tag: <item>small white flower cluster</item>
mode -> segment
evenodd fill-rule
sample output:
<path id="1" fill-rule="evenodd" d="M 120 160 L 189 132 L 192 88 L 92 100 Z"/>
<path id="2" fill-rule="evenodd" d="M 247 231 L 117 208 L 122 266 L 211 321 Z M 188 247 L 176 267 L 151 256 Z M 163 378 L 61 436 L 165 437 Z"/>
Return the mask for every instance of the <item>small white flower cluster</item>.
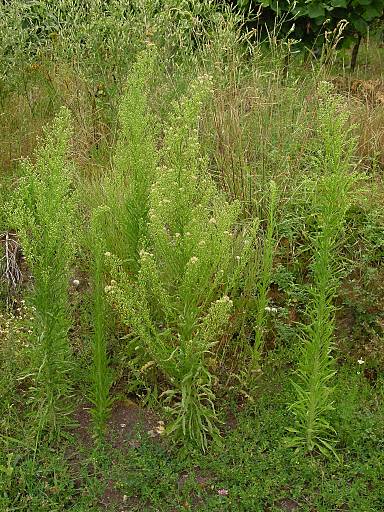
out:
<path id="1" fill-rule="evenodd" d="M 216 301 L 216 302 L 220 302 L 227 303 L 231 306 L 233 305 L 233 301 L 230 299 L 228 295 L 224 295 L 224 296 Z"/>
<path id="2" fill-rule="evenodd" d="M 362 358 L 359 358 L 357 361 L 358 365 L 362 365 L 366 363 L 365 362 Z M 362 373 L 359 371 L 355 372 L 358 374 L 356 375 L 360 375 Z"/>
<path id="3" fill-rule="evenodd" d="M 274 307 L 272 307 L 266 306 L 265 309 L 266 312 L 275 313 L 279 312 L 278 311 L 278 308 Z"/>
<path id="4" fill-rule="evenodd" d="M 148 252 L 143 249 L 142 248 L 139 252 L 139 254 L 140 258 L 144 259 L 149 257 L 153 257 L 153 254 Z"/>
<path id="5" fill-rule="evenodd" d="M 158 423 L 156 427 L 152 429 L 147 432 L 149 436 L 153 438 L 159 436 L 164 435 L 165 431 L 165 425 L 163 421 L 158 421 Z"/>
<path id="6" fill-rule="evenodd" d="M 110 285 L 105 286 L 104 290 L 106 294 L 107 293 L 111 293 L 116 285 L 117 283 L 116 281 L 112 279 L 110 282 Z"/>

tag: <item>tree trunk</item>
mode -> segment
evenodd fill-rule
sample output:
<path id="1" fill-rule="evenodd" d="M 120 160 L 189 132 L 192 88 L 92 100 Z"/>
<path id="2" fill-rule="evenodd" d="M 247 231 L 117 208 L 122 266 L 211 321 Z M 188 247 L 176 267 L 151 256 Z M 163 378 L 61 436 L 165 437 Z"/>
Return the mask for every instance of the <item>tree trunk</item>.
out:
<path id="1" fill-rule="evenodd" d="M 358 52 L 362 38 L 362 34 L 358 34 L 358 37 L 356 42 L 353 48 L 352 53 L 350 66 L 350 70 L 353 72 L 355 70 L 357 59 Z"/>

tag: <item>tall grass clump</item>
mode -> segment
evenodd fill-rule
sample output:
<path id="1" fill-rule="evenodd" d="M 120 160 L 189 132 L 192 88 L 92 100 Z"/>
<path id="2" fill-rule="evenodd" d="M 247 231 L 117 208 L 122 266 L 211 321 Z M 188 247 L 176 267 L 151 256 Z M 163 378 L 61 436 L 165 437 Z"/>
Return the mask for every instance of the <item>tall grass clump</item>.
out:
<path id="1" fill-rule="evenodd" d="M 63 108 L 45 137 L 44 143 L 37 152 L 36 164 L 25 162 L 22 166 L 23 175 L 15 192 L 13 208 L 10 214 L 10 221 L 16 228 L 32 279 L 31 283 L 30 298 L 35 311 L 35 320 L 32 346 L 33 402 L 38 412 L 41 429 L 46 426 L 54 433 L 57 429 L 62 415 L 67 409 L 69 396 L 71 391 L 70 372 L 72 364 L 71 350 L 68 338 L 68 330 L 71 324 L 69 312 L 68 289 L 71 265 L 74 259 L 75 245 L 75 205 L 73 197 L 71 168 L 67 163 L 71 133 L 71 125 L 69 112 Z"/>
<path id="2" fill-rule="evenodd" d="M 321 83 L 320 98 L 321 103 L 317 119 L 318 127 L 318 146 L 313 163 L 318 177 L 315 185 L 313 199 L 313 213 L 317 222 L 317 229 L 312 238 L 312 247 L 313 255 L 312 266 L 313 284 L 311 290 L 311 299 L 307 310 L 308 324 L 303 326 L 302 347 L 294 388 L 297 398 L 290 407 L 295 416 L 296 425 L 290 429 L 291 435 L 289 444 L 296 447 L 302 447 L 307 451 L 320 450 L 324 455 L 334 451 L 335 432 L 328 420 L 328 413 L 333 407 L 332 394 L 333 390 L 332 379 L 335 373 L 334 359 L 332 355 L 334 326 L 334 310 L 333 301 L 336 295 L 342 268 L 339 251 L 345 223 L 345 217 L 351 201 L 351 189 L 355 179 L 352 170 L 352 155 L 355 145 L 350 131 L 346 126 L 348 115 L 339 98 L 335 97 L 326 83 Z"/>
<path id="3" fill-rule="evenodd" d="M 254 56 L 243 74 L 235 74 L 230 84 L 223 87 L 215 85 L 217 89 L 208 114 L 203 121 L 205 137 L 204 141 L 213 161 L 213 172 L 230 198 L 241 199 L 246 217 L 256 215 L 262 219 L 267 219 L 269 197 L 267 193 L 271 179 L 275 182 L 279 191 L 278 209 L 289 206 L 297 200 L 304 175 L 307 171 L 308 163 L 305 149 L 311 142 L 316 104 L 314 100 L 314 91 L 316 87 L 316 74 L 292 65 L 292 74 L 283 82 L 281 78 L 281 62 L 272 62 L 269 55 L 264 57 L 256 52 L 263 47 L 255 44 Z"/>
<path id="4" fill-rule="evenodd" d="M 120 131 L 112 169 L 106 180 L 105 186 L 106 192 L 104 200 L 110 211 L 111 222 L 106 224 L 103 235 L 105 239 L 106 248 L 113 251 L 125 264 L 131 272 L 138 272 L 139 247 L 141 239 L 146 233 L 149 205 L 149 190 L 154 178 L 158 162 L 155 142 L 156 120 L 150 109 L 148 97 L 148 92 L 155 64 L 156 54 L 154 50 L 149 49 L 141 53 L 132 69 L 128 79 L 119 112 Z"/>
<path id="5" fill-rule="evenodd" d="M 117 258 L 111 257 L 112 277 L 118 282 L 108 288 L 111 300 L 120 312 L 123 320 L 131 329 L 131 335 L 137 351 L 143 352 L 143 370 L 156 366 L 168 388 L 163 394 L 172 417 L 167 430 L 175 439 L 206 449 L 209 439 L 218 435 L 217 423 L 218 419 L 215 408 L 214 377 L 210 370 L 210 359 L 214 358 L 215 347 L 228 323 L 234 305 L 229 295 L 235 284 L 236 269 L 240 268 L 248 247 L 253 242 L 248 236 L 248 244 L 241 244 L 236 238 L 246 237 L 245 233 L 235 236 L 235 228 L 240 210 L 239 202 L 229 204 L 217 190 L 207 171 L 207 163 L 200 155 L 197 129 L 202 106 L 210 96 L 211 84 L 209 79 L 204 77 L 194 83 L 188 95 L 183 98 L 177 107 L 165 132 L 162 165 L 150 190 L 147 236 L 141 240 L 142 247 L 139 253 L 139 270 L 136 279 L 123 270 Z"/>
<path id="6" fill-rule="evenodd" d="M 107 304 L 105 294 L 106 281 L 105 280 L 105 267 L 104 242 L 101 236 L 105 219 L 105 213 L 101 207 L 93 212 L 89 240 L 91 244 L 92 265 L 91 269 L 92 291 L 92 325 L 93 329 L 92 338 L 92 352 L 93 358 L 90 377 L 91 386 L 90 399 L 94 406 L 91 411 L 93 422 L 94 436 L 99 445 L 103 444 L 106 425 L 109 415 L 112 402 L 110 395 L 110 389 L 112 382 L 112 374 L 109 365 L 107 338 Z"/>

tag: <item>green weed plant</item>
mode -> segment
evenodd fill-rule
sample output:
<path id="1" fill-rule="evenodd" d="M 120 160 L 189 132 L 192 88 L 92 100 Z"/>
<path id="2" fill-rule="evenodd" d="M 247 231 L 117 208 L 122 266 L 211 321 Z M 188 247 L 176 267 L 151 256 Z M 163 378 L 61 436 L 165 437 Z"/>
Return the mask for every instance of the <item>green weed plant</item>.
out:
<path id="1" fill-rule="evenodd" d="M 249 255 L 248 245 L 253 242 L 249 236 L 239 251 L 234 229 L 241 209 L 238 202 L 228 203 L 208 175 L 206 161 L 200 155 L 197 129 L 202 106 L 211 95 L 210 78 L 204 77 L 194 83 L 189 93 L 175 109 L 170 125 L 166 129 L 161 159 L 163 164 L 158 170 L 150 190 L 147 237 L 142 239 L 142 248 L 139 254 L 139 269 L 136 280 L 124 271 L 118 259 L 111 257 L 111 274 L 117 284 L 108 288 L 111 299 L 120 312 L 123 320 L 131 329 L 139 350 L 143 347 L 148 356 L 147 366 L 156 365 L 170 387 L 163 394 L 172 416 L 167 432 L 177 440 L 189 441 L 205 451 L 210 438 L 218 436 L 217 415 L 215 408 L 214 377 L 210 371 L 209 360 L 214 355 L 214 348 L 228 323 L 234 305 L 228 294 L 236 285 L 237 272 L 243 263 L 242 258 Z"/>
<path id="2" fill-rule="evenodd" d="M 255 307 L 255 319 L 254 323 L 255 329 L 255 335 L 252 353 L 251 368 L 252 372 L 256 372 L 260 370 L 260 362 L 263 349 L 267 316 L 269 308 L 269 300 L 268 293 L 272 280 L 273 260 L 276 241 L 276 219 L 277 191 L 275 182 L 272 181 L 270 185 L 270 198 L 269 203 L 267 225 L 263 241 L 263 247 L 261 252 L 260 263 L 261 268 L 257 283 L 257 295 Z"/>
<path id="3" fill-rule="evenodd" d="M 106 280 L 105 276 L 106 272 L 105 266 L 104 243 L 102 236 L 105 219 L 105 213 L 101 207 L 94 211 L 92 216 L 90 234 L 92 266 L 91 270 L 92 292 L 92 324 L 93 328 L 92 339 L 92 350 L 93 360 L 90 370 L 90 378 L 91 388 L 90 397 L 94 407 L 91 411 L 93 422 L 94 435 L 99 447 L 102 446 L 105 440 L 105 433 L 107 421 L 109 417 L 112 404 L 112 399 L 110 395 L 110 390 L 112 383 L 112 372 L 109 364 L 108 347 L 107 303 L 105 293 Z"/>
<path id="4" fill-rule="evenodd" d="M 318 134 L 316 155 L 313 161 L 315 171 L 318 175 L 314 190 L 313 203 L 313 213 L 317 222 L 317 230 L 312 237 L 312 249 L 313 257 L 311 266 L 313 282 L 310 292 L 311 299 L 307 309 L 308 323 L 303 325 L 302 348 L 294 385 L 297 399 L 289 406 L 295 417 L 296 425 L 289 429 L 292 434 L 288 442 L 292 446 L 301 447 L 310 452 L 317 450 L 325 454 L 335 453 L 334 448 L 336 433 L 328 420 L 330 411 L 333 407 L 333 384 L 332 379 L 335 373 L 335 367 L 333 354 L 335 321 L 334 316 L 334 301 L 338 288 L 342 266 L 339 251 L 345 224 L 346 213 L 351 203 L 352 186 L 355 180 L 352 170 L 352 157 L 354 142 L 350 130 L 345 128 L 348 114 L 341 100 L 335 96 L 327 83 L 322 83 L 319 91 L 321 104 L 318 114 Z"/>
<path id="5" fill-rule="evenodd" d="M 112 250 L 125 264 L 126 269 L 133 273 L 137 272 L 141 240 L 146 234 L 149 205 L 149 191 L 155 176 L 158 161 L 158 157 L 155 143 L 156 119 L 150 110 L 148 91 L 155 64 L 156 55 L 155 51 L 147 50 L 140 54 L 130 73 L 122 99 L 119 111 L 119 119 L 120 129 L 111 171 L 106 176 L 103 186 L 105 190 L 105 196 L 103 200 L 109 209 L 110 222 L 104 223 L 103 234 L 106 251 Z"/>
<path id="6" fill-rule="evenodd" d="M 13 207 L 10 213 L 10 221 L 16 228 L 31 276 L 30 300 L 35 310 L 34 334 L 31 341 L 33 384 L 32 395 L 33 405 L 37 411 L 41 429 L 47 427 L 52 434 L 57 431 L 63 415 L 67 410 L 72 385 L 70 375 L 72 364 L 71 349 L 67 334 L 71 324 L 68 293 L 71 268 L 75 255 L 76 239 L 75 204 L 73 194 L 72 169 L 68 162 L 71 132 L 71 124 L 69 112 L 63 108 L 52 126 L 46 133 L 45 141 L 37 152 L 35 165 L 26 161 L 22 166 L 22 176 L 15 194 Z"/>

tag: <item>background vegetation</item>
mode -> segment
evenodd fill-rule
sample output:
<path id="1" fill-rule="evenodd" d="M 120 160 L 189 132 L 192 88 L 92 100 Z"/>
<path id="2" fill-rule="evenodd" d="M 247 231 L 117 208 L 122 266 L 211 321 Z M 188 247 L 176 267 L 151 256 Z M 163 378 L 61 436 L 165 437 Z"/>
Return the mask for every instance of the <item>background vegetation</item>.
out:
<path id="1" fill-rule="evenodd" d="M 383 134 L 384 98 L 379 22 L 383 10 L 380 2 L 281 4 L 243 2 L 239 5 L 202 1 L 4 1 L 0 8 L 0 170 L 1 176 L 0 511 L 244 510 L 383 511 L 383 386 L 384 292 Z M 359 54 L 347 47 L 364 37 Z M 357 67 L 350 73 L 351 56 Z"/>

